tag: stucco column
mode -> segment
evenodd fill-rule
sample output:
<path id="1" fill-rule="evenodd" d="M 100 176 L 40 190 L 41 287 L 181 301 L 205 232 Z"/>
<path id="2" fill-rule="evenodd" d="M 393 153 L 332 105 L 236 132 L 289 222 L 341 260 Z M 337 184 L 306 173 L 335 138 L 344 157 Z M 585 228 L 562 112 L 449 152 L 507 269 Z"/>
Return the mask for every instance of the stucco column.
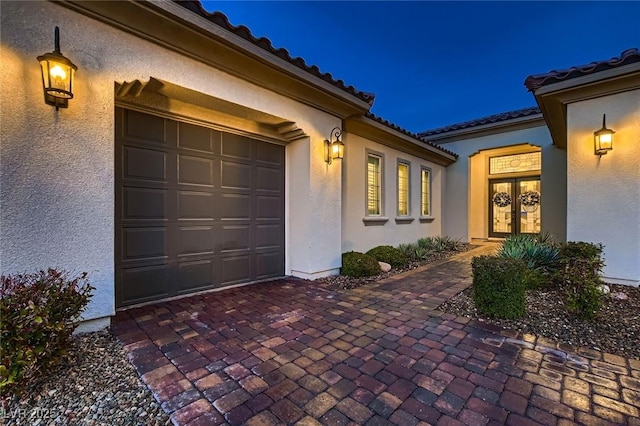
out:
<path id="1" fill-rule="evenodd" d="M 286 239 L 287 262 L 286 273 L 306 279 L 313 279 L 338 273 L 341 265 L 341 176 L 342 160 L 336 160 L 330 165 L 324 161 L 324 140 L 328 135 L 323 137 L 318 131 L 318 134 L 291 142 L 287 147 L 286 156 L 287 162 L 286 179 L 287 185 L 286 204 L 288 225 Z M 330 124 L 326 130 L 332 129 Z"/>

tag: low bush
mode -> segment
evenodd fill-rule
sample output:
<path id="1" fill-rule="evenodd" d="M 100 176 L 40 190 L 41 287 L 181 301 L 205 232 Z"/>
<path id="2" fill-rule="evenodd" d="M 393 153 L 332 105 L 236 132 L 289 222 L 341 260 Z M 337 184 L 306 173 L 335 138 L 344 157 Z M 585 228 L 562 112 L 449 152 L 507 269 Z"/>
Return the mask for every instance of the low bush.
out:
<path id="1" fill-rule="evenodd" d="M 380 266 L 377 260 L 370 256 L 359 252 L 350 251 L 342 254 L 342 262 L 341 275 L 353 277 L 366 277 L 375 275 L 381 272 Z"/>
<path id="2" fill-rule="evenodd" d="M 390 264 L 392 268 L 403 268 L 407 266 L 410 260 L 398 249 L 391 246 L 385 245 L 381 245 L 383 246 L 378 246 L 368 251 L 366 254 L 374 258 L 380 262 L 384 262 Z"/>
<path id="3" fill-rule="evenodd" d="M 524 261 L 529 269 L 541 272 L 544 275 L 550 275 L 557 269 L 560 256 L 559 250 L 553 243 L 552 237 L 547 233 L 538 235 L 536 234 L 522 234 L 511 236 L 505 239 L 497 254 L 499 257 L 508 258 L 519 259 Z"/>
<path id="4" fill-rule="evenodd" d="M 89 301 L 93 287 L 88 283 L 86 273 L 71 279 L 68 272 L 51 269 L 34 273 L 2 276 L 0 290 L 0 390 L 2 394 L 12 391 L 18 392 L 22 385 L 21 380 L 27 380 L 56 364 L 66 352 L 70 343 L 70 337 L 82 313 Z"/>
<path id="5" fill-rule="evenodd" d="M 602 258 L 603 245 L 584 242 L 568 242 L 560 245 L 559 251 L 560 255 L 560 266 L 555 276 L 555 280 L 565 294 L 568 310 L 583 319 L 592 319 L 597 316 L 602 304 L 602 294 L 598 287 L 603 283 L 600 279 L 600 273 L 605 264 Z"/>
<path id="6" fill-rule="evenodd" d="M 481 312 L 491 317 L 507 319 L 521 318 L 525 311 L 525 276 L 527 272 L 526 264 L 522 260 L 505 257 L 486 256 L 474 257 L 472 261 L 473 279 L 473 297 L 476 308 Z"/>

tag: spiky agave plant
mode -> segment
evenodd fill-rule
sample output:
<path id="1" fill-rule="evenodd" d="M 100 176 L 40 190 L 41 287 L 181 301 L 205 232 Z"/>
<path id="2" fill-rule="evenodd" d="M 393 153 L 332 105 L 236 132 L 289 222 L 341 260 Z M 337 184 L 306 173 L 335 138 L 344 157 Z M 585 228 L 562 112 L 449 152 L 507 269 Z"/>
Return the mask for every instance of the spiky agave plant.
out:
<path id="1" fill-rule="evenodd" d="M 559 249 L 549 242 L 551 239 L 550 234 L 543 235 L 541 239 L 537 234 L 521 234 L 506 238 L 497 254 L 498 256 L 519 259 L 523 260 L 527 265 L 528 269 L 541 272 L 546 274 L 550 273 L 556 269 L 559 261 Z"/>

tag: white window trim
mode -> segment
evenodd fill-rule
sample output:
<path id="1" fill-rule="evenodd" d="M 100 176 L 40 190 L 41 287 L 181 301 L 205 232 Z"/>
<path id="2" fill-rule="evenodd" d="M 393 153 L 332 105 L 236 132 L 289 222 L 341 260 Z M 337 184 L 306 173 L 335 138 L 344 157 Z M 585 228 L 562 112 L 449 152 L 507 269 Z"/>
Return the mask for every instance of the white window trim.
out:
<path id="1" fill-rule="evenodd" d="M 385 193 L 384 189 L 385 185 L 385 172 L 384 174 L 385 161 L 384 154 L 380 152 L 374 151 L 369 149 L 365 149 L 365 171 L 364 175 L 365 183 L 364 206 L 365 210 L 365 214 L 363 221 L 365 225 L 383 225 L 390 219 L 384 215 L 385 197 Z M 369 206 L 369 157 L 373 156 L 379 158 L 380 176 L 379 212 L 379 214 L 370 214 L 368 206 Z"/>
<path id="2" fill-rule="evenodd" d="M 398 224 L 407 224 L 412 222 L 416 219 L 411 216 L 412 211 L 411 194 L 412 185 L 411 172 L 411 162 L 398 157 L 396 165 L 396 203 L 395 207 L 396 211 L 396 215 L 395 222 Z M 399 170 L 401 165 L 407 166 L 407 214 L 400 214 L 399 207 L 400 200 L 399 181 Z"/>
<path id="3" fill-rule="evenodd" d="M 433 213 L 432 198 L 432 188 L 433 172 L 431 168 L 425 166 L 421 166 L 420 169 L 420 214 L 419 218 L 420 222 L 432 222 L 435 218 L 432 213 Z M 427 198 L 429 213 L 428 215 L 423 215 L 423 209 L 422 211 L 423 203 L 423 197 L 422 176 L 424 171 L 427 171 L 429 177 L 428 179 Z"/>

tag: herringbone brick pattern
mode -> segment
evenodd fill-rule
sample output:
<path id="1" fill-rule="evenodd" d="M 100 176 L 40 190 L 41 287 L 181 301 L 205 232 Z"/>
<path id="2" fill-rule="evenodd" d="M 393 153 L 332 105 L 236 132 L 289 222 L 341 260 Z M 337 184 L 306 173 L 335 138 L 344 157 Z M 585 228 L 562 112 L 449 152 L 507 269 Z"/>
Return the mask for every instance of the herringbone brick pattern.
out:
<path id="1" fill-rule="evenodd" d="M 364 424 L 369 425 L 478 425 L 501 424 L 517 425 L 624 424 L 640 426 L 640 361 L 594 351 L 569 347 L 529 335 L 521 335 L 433 310 L 438 305 L 471 284 L 470 258 L 493 248 L 484 246 L 461 256 L 356 289 L 342 291 L 304 280 L 282 280 L 239 288 L 118 312 L 112 329 L 124 345 L 132 364 L 176 425 Z"/>

